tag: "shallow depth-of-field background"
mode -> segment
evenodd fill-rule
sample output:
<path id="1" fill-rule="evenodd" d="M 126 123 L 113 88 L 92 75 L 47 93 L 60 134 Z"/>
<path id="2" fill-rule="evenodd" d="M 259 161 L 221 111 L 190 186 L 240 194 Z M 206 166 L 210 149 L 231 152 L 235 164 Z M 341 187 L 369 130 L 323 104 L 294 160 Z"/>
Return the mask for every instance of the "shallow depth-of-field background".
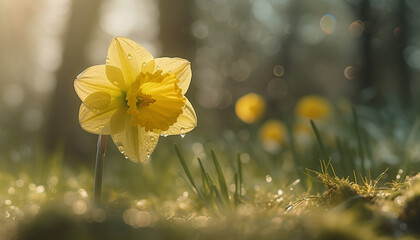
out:
<path id="1" fill-rule="evenodd" d="M 301 0 L 89 0 L 0 0 L 0 239 L 286 239 L 415 239 L 419 238 L 420 210 L 420 98 L 420 0 Z M 184 136 L 162 137 L 148 162 L 139 165 L 127 160 L 110 140 L 105 159 L 102 205 L 93 205 L 93 182 L 97 136 L 83 131 L 78 122 L 78 110 L 81 103 L 74 90 L 73 82 L 77 75 L 89 66 L 104 64 L 109 43 L 114 36 L 126 36 L 145 47 L 155 56 L 181 57 L 190 61 L 193 75 L 190 88 L 186 94 L 197 112 L 198 127 Z M 246 112 L 251 105 L 255 112 Z"/>

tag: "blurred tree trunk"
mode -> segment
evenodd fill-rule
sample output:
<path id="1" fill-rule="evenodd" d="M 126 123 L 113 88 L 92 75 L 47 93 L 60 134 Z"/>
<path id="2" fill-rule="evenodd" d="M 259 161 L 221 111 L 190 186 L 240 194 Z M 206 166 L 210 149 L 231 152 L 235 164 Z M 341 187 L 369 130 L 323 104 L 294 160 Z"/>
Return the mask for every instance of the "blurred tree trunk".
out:
<path id="1" fill-rule="evenodd" d="M 372 87 L 375 83 L 374 77 L 372 73 L 373 69 L 372 58 L 372 54 L 371 44 L 372 32 L 375 26 L 370 17 L 370 7 L 369 0 L 363 0 L 360 10 L 360 14 L 359 16 L 360 20 L 364 23 L 364 31 L 361 37 L 362 43 L 362 57 L 361 61 L 362 61 L 360 69 L 359 79 L 360 89 L 362 90 L 369 87 Z"/>
<path id="2" fill-rule="evenodd" d="M 195 50 L 194 41 L 190 33 L 190 27 L 193 20 L 192 12 L 193 2 L 192 0 L 180 0 L 176 1 L 170 0 L 159 0 L 160 22 L 160 39 L 162 43 L 162 56 L 176 56 L 188 59 L 192 59 Z"/>
<path id="3" fill-rule="evenodd" d="M 97 22 L 99 14 L 99 8 L 101 4 L 102 0 L 73 0 L 72 11 L 66 34 L 63 40 L 64 47 L 61 67 L 58 70 L 56 74 L 57 80 L 57 85 L 55 91 L 52 96 L 50 110 L 46 124 L 46 142 L 49 150 L 53 151 L 56 147 L 57 143 L 63 143 L 67 153 L 76 158 L 81 155 L 83 150 L 77 138 L 81 131 L 78 122 L 78 109 L 81 103 L 74 90 L 73 83 L 77 75 L 87 67 L 86 52 L 86 47 L 94 31 L 93 30 Z"/>
<path id="4" fill-rule="evenodd" d="M 407 7 L 405 1 L 399 1 L 399 25 L 394 30 L 394 36 L 396 36 L 398 41 L 398 56 L 400 76 L 400 93 L 402 105 L 407 108 L 410 107 L 411 101 L 411 84 L 406 61 L 405 61 L 403 52 L 407 45 L 407 35 L 409 28 L 406 17 L 407 11 Z"/>
<path id="5" fill-rule="evenodd" d="M 295 67 L 293 56 L 295 53 L 297 37 L 296 35 L 300 6 L 298 1 L 291 2 L 287 12 L 289 14 L 287 15 L 289 28 L 287 36 L 284 39 L 282 43 L 282 49 L 278 55 L 278 59 L 284 68 L 284 75 L 281 77 L 287 81 L 290 93 L 295 94 L 300 92 L 298 86 L 301 83 L 294 83 L 297 81 L 293 81 L 293 74 L 296 73 L 292 71 L 296 69 L 296 65 Z M 291 111 L 294 104 L 295 99 L 292 98 L 294 97 L 298 98 L 302 96 L 292 96 L 291 94 L 287 94 L 284 99 L 281 99 L 281 101 L 275 100 L 274 104 L 279 106 L 274 107 L 282 111 Z"/>

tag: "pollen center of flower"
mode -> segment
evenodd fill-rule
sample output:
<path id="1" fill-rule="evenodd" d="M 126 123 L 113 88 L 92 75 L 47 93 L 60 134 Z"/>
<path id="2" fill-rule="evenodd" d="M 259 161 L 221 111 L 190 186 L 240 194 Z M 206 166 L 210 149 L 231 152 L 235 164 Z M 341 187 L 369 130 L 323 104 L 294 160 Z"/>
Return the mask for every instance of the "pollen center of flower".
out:
<path id="1" fill-rule="evenodd" d="M 137 97 L 137 104 L 136 102 L 137 107 L 141 107 L 150 106 L 148 105 L 157 101 L 153 99 L 152 99 L 151 95 L 145 94 L 141 94 L 141 90 L 140 89 L 140 93 Z"/>
<path id="2" fill-rule="evenodd" d="M 155 102 L 151 95 L 142 93 L 142 89 L 140 87 L 140 80 L 139 78 L 134 82 L 133 82 L 126 95 L 127 104 L 129 107 L 129 114 L 135 112 L 136 109 L 140 107 L 145 107 Z"/>
<path id="3" fill-rule="evenodd" d="M 133 127 L 139 125 L 145 128 L 146 131 L 160 132 L 165 131 L 176 122 L 179 115 L 183 112 L 183 108 L 185 104 L 185 98 L 182 94 L 181 90 L 178 85 L 179 80 L 175 76 L 173 73 L 168 73 L 162 74 L 162 70 L 158 70 L 152 73 L 148 72 L 141 72 L 128 89 L 126 97 L 128 109 L 127 112 L 131 117 L 130 123 Z"/>

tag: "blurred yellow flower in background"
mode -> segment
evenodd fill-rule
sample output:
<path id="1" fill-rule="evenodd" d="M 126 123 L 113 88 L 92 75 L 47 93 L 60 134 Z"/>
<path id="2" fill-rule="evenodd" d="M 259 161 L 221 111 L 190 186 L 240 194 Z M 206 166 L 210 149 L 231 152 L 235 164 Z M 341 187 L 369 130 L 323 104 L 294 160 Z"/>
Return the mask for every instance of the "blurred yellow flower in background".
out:
<path id="1" fill-rule="evenodd" d="M 136 162 L 144 162 L 154 150 L 160 136 L 184 134 L 195 128 L 197 121 L 195 112 L 191 104 L 184 96 L 189 86 L 191 78 L 190 61 L 178 58 L 155 58 L 144 48 L 128 38 L 116 37 L 112 41 L 109 47 L 105 65 L 92 66 L 81 73 L 74 82 L 75 90 L 82 102 L 79 112 L 79 121 L 83 129 L 93 134 L 110 135 L 120 151 L 129 159 Z"/>
<path id="2" fill-rule="evenodd" d="M 265 101 L 260 95 L 253 93 L 248 93 L 237 100 L 235 107 L 235 110 L 236 114 L 243 122 L 248 123 L 252 123 L 258 120 L 264 114 L 265 110 Z"/>
<path id="3" fill-rule="evenodd" d="M 301 117 L 309 119 L 320 120 L 327 120 L 332 114 L 333 109 L 332 105 L 329 100 L 321 96 L 315 95 L 309 95 L 302 97 L 297 103 L 295 107 L 295 114 L 297 117 Z"/>
<path id="4" fill-rule="evenodd" d="M 284 123 L 280 121 L 276 120 L 268 120 L 260 127 L 259 132 L 259 137 L 265 149 L 270 151 L 274 151 L 280 148 L 285 142 L 287 138 L 287 129 Z"/>

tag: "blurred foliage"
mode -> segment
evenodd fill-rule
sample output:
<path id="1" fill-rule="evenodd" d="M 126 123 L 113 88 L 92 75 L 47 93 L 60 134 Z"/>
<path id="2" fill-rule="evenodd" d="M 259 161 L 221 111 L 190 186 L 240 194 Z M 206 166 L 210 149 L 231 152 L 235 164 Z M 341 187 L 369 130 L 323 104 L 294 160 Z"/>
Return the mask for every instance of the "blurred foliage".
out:
<path id="1" fill-rule="evenodd" d="M 419 143 L 418 122 L 412 122 L 402 114 L 392 120 L 393 113 L 391 105 L 379 110 L 360 106 L 353 112 L 345 107 L 344 112 L 334 105 L 330 119 L 305 122 L 312 130 L 307 139 L 298 137 L 300 133 L 294 131 L 293 122 L 302 121 L 301 116 L 295 116 L 295 121 L 283 125 L 290 133 L 283 142 L 273 141 L 278 146 L 267 148 L 260 136 L 260 127 L 267 128 L 263 121 L 243 125 L 239 131 L 229 129 L 215 142 L 192 135 L 181 137 L 164 138 L 150 159 L 145 164 L 139 165 L 126 160 L 111 143 L 105 162 L 103 203 L 95 206 L 92 202 L 93 190 L 93 171 L 80 165 L 72 167 L 62 163 L 63 149 L 49 156 L 42 153 L 42 147 L 38 147 L 26 158 L 2 168 L 0 189 L 1 239 L 39 239 L 51 237 L 66 239 L 118 238 L 133 239 L 140 237 L 151 239 L 219 238 L 264 239 L 290 238 L 303 239 L 409 239 L 418 235 L 418 225 L 420 179 L 417 174 L 419 153 L 412 147 Z M 378 132 L 367 137 L 365 132 L 374 129 Z M 386 117 L 387 121 L 376 121 L 377 116 Z M 180 146 L 175 149 L 171 147 L 175 141 Z M 389 151 L 384 155 L 384 148 Z"/>

